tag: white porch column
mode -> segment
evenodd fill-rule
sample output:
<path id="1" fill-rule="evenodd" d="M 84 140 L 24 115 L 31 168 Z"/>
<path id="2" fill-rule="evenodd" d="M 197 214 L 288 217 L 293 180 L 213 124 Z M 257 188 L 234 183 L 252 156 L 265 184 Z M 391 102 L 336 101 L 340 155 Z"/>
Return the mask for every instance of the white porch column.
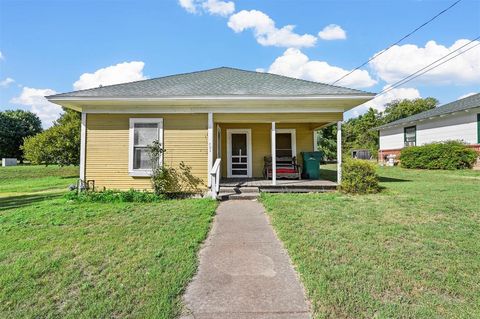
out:
<path id="1" fill-rule="evenodd" d="M 212 178 L 210 172 L 212 168 L 213 164 L 213 113 L 209 111 L 208 116 L 208 127 L 207 131 L 208 149 L 208 187 L 211 188 L 212 184 Z"/>
<path id="2" fill-rule="evenodd" d="M 271 137 L 271 146 L 272 166 L 272 185 L 276 185 L 276 126 L 275 122 L 272 122 Z"/>
<path id="3" fill-rule="evenodd" d="M 337 125 L 337 183 L 339 184 L 341 183 L 342 175 L 342 132 L 341 130 L 342 126 L 342 122 L 338 120 Z"/>
<path id="4" fill-rule="evenodd" d="M 84 111 L 81 114 L 81 139 L 80 160 L 80 168 L 79 177 L 84 183 L 85 181 L 85 170 L 86 150 L 85 152 L 86 146 L 86 119 L 87 115 Z"/>

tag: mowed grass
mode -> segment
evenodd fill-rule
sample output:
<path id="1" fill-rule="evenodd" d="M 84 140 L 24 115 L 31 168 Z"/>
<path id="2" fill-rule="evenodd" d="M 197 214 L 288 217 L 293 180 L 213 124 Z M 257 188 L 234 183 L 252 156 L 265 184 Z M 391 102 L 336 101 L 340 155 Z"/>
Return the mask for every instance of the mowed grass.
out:
<path id="1" fill-rule="evenodd" d="M 57 197 L 67 191 L 67 187 L 71 184 L 75 184 L 78 177 L 79 168 L 75 166 L 68 166 L 64 167 L 56 166 L 47 166 L 22 165 L 10 167 L 0 167 L 0 210 L 19 207 L 23 206 L 49 198 Z"/>
<path id="2" fill-rule="evenodd" d="M 395 167 L 377 169 L 385 189 L 381 194 L 361 196 L 348 196 L 337 193 L 315 194 L 263 194 L 262 198 L 273 225 L 286 247 L 301 276 L 312 304 L 316 318 L 480 318 L 480 171 L 431 171 L 407 170 Z"/>
<path id="3" fill-rule="evenodd" d="M 171 200 L 158 203 L 82 203 L 68 201 L 61 197 L 44 199 L 5 209 L 0 208 L 0 318 L 172 318 L 178 315 L 181 309 L 181 294 L 196 270 L 198 248 L 207 235 L 217 202 L 203 199 Z M 37 172 L 30 178 L 27 174 L 10 178 L 13 183 L 19 184 L 43 174 Z M 67 178 L 64 186 L 54 181 L 51 187 L 64 189 L 71 181 Z"/>

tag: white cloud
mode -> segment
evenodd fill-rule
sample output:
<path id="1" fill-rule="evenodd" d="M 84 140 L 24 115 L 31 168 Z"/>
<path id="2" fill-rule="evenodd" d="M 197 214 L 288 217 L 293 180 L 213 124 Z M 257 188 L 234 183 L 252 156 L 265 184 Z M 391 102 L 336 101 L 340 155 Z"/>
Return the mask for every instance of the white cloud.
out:
<path id="1" fill-rule="evenodd" d="M 1 81 L 0 82 L 0 87 L 5 88 L 6 88 L 11 84 L 15 82 L 15 80 L 9 77 L 7 77 L 7 78 Z"/>
<path id="2" fill-rule="evenodd" d="M 226 2 L 227 1 L 213 0 L 208 0 L 202 3 L 202 7 L 209 13 L 213 15 L 227 16 L 231 14 L 235 11 L 235 6 L 234 2 L 230 1 Z"/>
<path id="3" fill-rule="evenodd" d="M 179 2 L 180 6 L 184 8 L 187 12 L 193 13 L 197 13 L 197 8 L 196 1 L 194 0 L 179 0 Z"/>
<path id="4" fill-rule="evenodd" d="M 459 96 L 457 100 L 458 100 L 474 95 L 479 93 L 476 92 L 472 92 Z"/>
<path id="5" fill-rule="evenodd" d="M 464 45 L 470 41 L 465 39 L 459 39 L 452 46 L 448 47 L 438 44 L 434 41 L 430 41 L 426 43 L 425 47 L 421 47 L 411 44 L 399 45 L 394 46 L 390 49 L 370 62 L 370 66 L 379 76 L 382 79 L 388 83 L 392 83 L 400 80 Z M 431 71 L 413 80 L 417 83 L 444 85 L 452 85 L 473 84 L 480 83 L 480 45 Z M 474 45 L 480 42 L 476 41 L 448 57 L 452 57 Z"/>
<path id="6" fill-rule="evenodd" d="M 230 1 L 214 0 L 179 0 L 179 5 L 184 8 L 187 12 L 195 14 L 202 11 L 207 13 L 211 15 L 228 16 L 235 11 L 235 6 L 234 2 Z"/>
<path id="7" fill-rule="evenodd" d="M 421 96 L 419 91 L 415 88 L 395 88 L 381 95 L 380 95 L 374 99 L 361 105 L 357 108 L 362 108 L 366 110 L 371 107 L 379 111 L 384 111 L 386 104 L 395 100 L 412 99 L 420 98 Z M 389 88 L 388 84 L 387 86 L 384 86 L 383 90 Z"/>
<path id="8" fill-rule="evenodd" d="M 97 87 L 101 85 L 109 85 L 147 79 L 143 74 L 144 62 L 138 61 L 133 61 L 131 62 L 126 62 L 99 69 L 92 73 L 83 73 L 80 77 L 73 85 L 75 90 L 79 90 Z"/>
<path id="9" fill-rule="evenodd" d="M 334 24 L 331 24 L 326 26 L 323 30 L 318 33 L 319 38 L 323 39 L 324 40 L 333 40 L 346 39 L 346 31 L 342 29 L 342 27 L 338 25 Z"/>
<path id="10" fill-rule="evenodd" d="M 5 60 L 5 57 L 1 51 L 0 52 L 0 60 Z"/>
<path id="11" fill-rule="evenodd" d="M 275 60 L 269 68 L 268 72 L 292 77 L 326 83 L 331 83 L 350 71 L 338 67 L 329 65 L 327 62 L 323 61 L 309 60 L 308 56 L 307 56 L 298 49 L 292 48 L 288 48 L 283 54 Z M 372 86 L 376 84 L 376 81 L 370 77 L 368 71 L 364 70 L 357 70 L 337 84 L 339 85 L 357 88 L 363 88 Z"/>
<path id="12" fill-rule="evenodd" d="M 48 101 L 45 97 L 49 95 L 56 94 L 56 91 L 49 89 L 38 89 L 34 88 L 24 87 L 20 95 L 11 99 L 10 102 L 16 104 L 22 105 L 30 107 L 30 110 L 38 115 L 42 122 L 43 127 L 46 128 L 50 127 L 54 123 L 52 122 L 58 118 L 62 112 L 61 107 Z"/>
<path id="13" fill-rule="evenodd" d="M 237 33 L 242 32 L 247 29 L 251 28 L 258 43 L 264 46 L 291 47 L 310 47 L 314 46 L 317 40 L 315 36 L 308 34 L 301 35 L 293 32 L 295 25 L 287 25 L 279 29 L 275 25 L 275 23 L 269 16 L 262 12 L 257 10 L 251 10 L 249 11 L 243 10 L 231 16 L 228 22 L 228 26 Z"/>

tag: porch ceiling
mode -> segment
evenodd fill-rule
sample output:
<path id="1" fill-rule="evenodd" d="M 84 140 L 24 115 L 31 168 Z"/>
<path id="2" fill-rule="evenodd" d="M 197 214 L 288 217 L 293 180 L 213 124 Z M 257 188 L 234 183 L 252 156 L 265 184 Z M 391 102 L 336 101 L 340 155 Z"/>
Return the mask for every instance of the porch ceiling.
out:
<path id="1" fill-rule="evenodd" d="M 213 114 L 213 120 L 217 123 L 269 123 L 273 122 L 282 123 L 308 123 L 325 124 L 343 120 L 343 113 L 339 112 L 333 112 L 329 113 L 240 113 L 236 114 L 226 113 L 217 113 Z"/>

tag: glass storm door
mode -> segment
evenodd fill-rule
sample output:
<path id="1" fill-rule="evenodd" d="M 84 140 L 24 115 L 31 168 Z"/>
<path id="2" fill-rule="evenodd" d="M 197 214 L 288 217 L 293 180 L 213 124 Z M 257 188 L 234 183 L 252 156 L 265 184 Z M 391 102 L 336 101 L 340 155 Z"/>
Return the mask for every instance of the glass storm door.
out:
<path id="1" fill-rule="evenodd" d="M 247 131 L 243 132 L 239 131 L 229 132 L 229 149 L 230 153 L 229 164 L 229 177 L 250 177 L 250 165 L 249 161 L 250 155 L 250 143 L 249 134 Z"/>

